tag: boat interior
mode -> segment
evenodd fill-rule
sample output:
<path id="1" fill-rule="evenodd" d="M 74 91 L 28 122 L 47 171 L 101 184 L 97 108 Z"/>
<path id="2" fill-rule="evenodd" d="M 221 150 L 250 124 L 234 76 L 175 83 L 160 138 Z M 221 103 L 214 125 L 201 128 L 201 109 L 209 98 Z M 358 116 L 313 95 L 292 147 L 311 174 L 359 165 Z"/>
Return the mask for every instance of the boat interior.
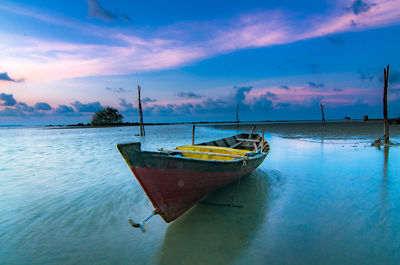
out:
<path id="1" fill-rule="evenodd" d="M 189 158 L 206 160 L 229 161 L 239 159 L 244 159 L 255 154 L 264 153 L 269 151 L 269 145 L 267 141 L 265 141 L 264 137 L 256 133 L 243 133 L 241 134 L 221 139 L 194 145 L 188 145 L 177 147 L 176 149 L 172 150 L 159 149 L 159 151 L 168 152 L 177 156 L 181 156 Z"/>
<path id="2" fill-rule="evenodd" d="M 241 134 L 218 140 L 202 143 L 196 145 L 205 146 L 210 146 L 223 147 L 235 149 L 239 149 L 252 151 L 256 151 L 258 148 L 259 143 L 262 142 L 263 138 L 260 134 L 256 133 L 245 133 Z M 266 142 L 265 139 L 264 142 Z"/>

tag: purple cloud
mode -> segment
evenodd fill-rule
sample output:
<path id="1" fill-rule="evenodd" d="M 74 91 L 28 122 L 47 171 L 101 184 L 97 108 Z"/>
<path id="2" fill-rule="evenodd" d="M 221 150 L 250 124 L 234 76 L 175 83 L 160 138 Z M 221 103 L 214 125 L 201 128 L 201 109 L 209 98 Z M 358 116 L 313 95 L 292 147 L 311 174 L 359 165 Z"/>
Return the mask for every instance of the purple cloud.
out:
<path id="1" fill-rule="evenodd" d="M 199 95 L 193 92 L 189 91 L 190 92 L 185 92 L 181 91 L 181 92 L 176 93 L 177 96 L 185 98 L 200 98 L 204 96 L 200 95 Z"/>
<path id="2" fill-rule="evenodd" d="M 7 72 L 2 72 L 4 73 L 0 73 L 0 81 L 18 82 L 22 82 L 25 80 L 23 79 L 19 79 L 17 80 L 10 77 Z"/>
<path id="3" fill-rule="evenodd" d="M 368 12 L 371 8 L 372 7 L 377 5 L 374 3 L 369 3 L 365 2 L 362 0 L 355 0 L 352 4 L 350 8 L 348 9 L 350 10 L 356 15 L 358 15 L 362 13 Z"/>
<path id="4" fill-rule="evenodd" d="M 17 112 L 15 108 L 11 108 L 7 107 L 6 108 L 2 110 L 0 108 L 0 117 L 14 117 L 21 116 L 19 112 Z"/>
<path id="5" fill-rule="evenodd" d="M 58 105 L 58 106 L 55 111 L 57 113 L 61 113 L 59 114 L 66 113 L 73 113 L 74 111 L 75 110 L 71 107 L 67 105 Z"/>
<path id="6" fill-rule="evenodd" d="M 98 18 L 104 21 L 108 22 L 120 19 L 125 21 L 130 22 L 130 17 L 125 13 L 120 14 L 109 11 L 103 8 L 97 0 L 86 0 L 86 1 L 88 5 L 88 12 L 90 17 Z"/>
<path id="7" fill-rule="evenodd" d="M 36 103 L 34 107 L 35 107 L 36 110 L 48 111 L 52 109 L 52 108 L 48 103 L 44 102 L 40 102 Z"/>
<path id="8" fill-rule="evenodd" d="M 162 116 L 171 114 L 176 115 L 189 115 L 195 112 L 194 107 L 194 105 L 190 103 L 185 103 L 181 104 L 174 104 L 160 105 L 156 104 L 146 109 L 146 113 L 148 113 L 151 115 L 155 114 L 158 115 Z"/>
<path id="9" fill-rule="evenodd" d="M 256 98 L 251 106 L 252 109 L 254 110 L 263 111 L 267 111 L 271 109 L 272 107 L 272 102 L 269 97 L 268 92 Z"/>
<path id="10" fill-rule="evenodd" d="M 103 107 L 98 101 L 85 104 L 84 104 L 79 101 L 76 101 L 70 104 L 79 112 L 95 112 L 100 110 L 104 108 Z"/>
<path id="11" fill-rule="evenodd" d="M 267 91 L 265 95 L 265 97 L 269 98 L 273 100 L 277 100 L 280 98 L 276 95 L 278 94 L 272 93 L 274 92 Z"/>
<path id="12" fill-rule="evenodd" d="M 109 91 L 111 91 L 117 93 L 125 93 L 132 92 L 132 90 L 125 89 L 121 87 L 117 88 L 106 87 L 105 89 Z"/>
<path id="13" fill-rule="evenodd" d="M 43 114 L 42 110 L 51 110 L 51 106 L 47 103 L 43 102 L 39 102 L 34 105 L 36 106 L 30 106 L 24 102 L 19 102 L 14 98 L 13 94 L 9 94 L 1 93 L 0 96 L 0 106 L 5 106 L 5 108 L 1 110 L 0 108 L 0 116 L 18 117 L 37 116 L 42 116 Z"/>
<path id="14" fill-rule="evenodd" d="M 32 113 L 35 112 L 35 108 L 26 104 L 27 103 L 22 102 L 18 102 L 16 105 L 16 109 L 23 112 L 28 112 Z"/>
<path id="15" fill-rule="evenodd" d="M 139 109 L 132 107 L 134 106 L 130 103 L 129 103 L 124 99 L 120 98 L 119 101 L 120 99 L 120 103 L 119 105 L 124 109 L 121 111 L 128 112 L 136 112 L 137 114 L 138 110 Z"/>
<path id="16" fill-rule="evenodd" d="M 18 102 L 14 99 L 13 94 L 9 94 L 1 93 L 0 96 L 0 106 L 14 106 Z"/>
<path id="17" fill-rule="evenodd" d="M 148 97 L 144 97 L 146 98 L 141 99 L 141 102 L 144 104 L 154 102 L 158 102 L 156 101 L 158 100 L 154 99 Z"/>
<path id="18" fill-rule="evenodd" d="M 243 87 L 234 86 L 233 89 L 232 94 L 233 92 L 232 96 L 235 101 L 235 103 L 239 103 L 243 101 L 248 93 L 252 90 L 253 86 L 241 86 Z"/>
<path id="19" fill-rule="evenodd" d="M 34 107 L 28 105 L 24 102 L 17 102 L 17 103 L 10 107 L 6 107 L 5 109 L 1 110 L 0 111 L 0 116 L 7 117 L 26 117 L 37 116 L 41 116 L 45 115 L 42 111 Z"/>
<path id="20" fill-rule="evenodd" d="M 320 84 L 313 82 L 308 82 L 308 86 L 311 88 L 321 88 L 325 86 L 324 84 L 320 83 Z"/>

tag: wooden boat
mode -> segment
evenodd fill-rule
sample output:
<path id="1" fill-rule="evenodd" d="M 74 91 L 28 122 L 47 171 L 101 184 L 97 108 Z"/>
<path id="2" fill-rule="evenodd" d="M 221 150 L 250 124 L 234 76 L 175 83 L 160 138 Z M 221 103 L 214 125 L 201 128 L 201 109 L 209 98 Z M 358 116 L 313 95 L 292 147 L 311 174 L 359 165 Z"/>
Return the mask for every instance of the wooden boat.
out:
<path id="1" fill-rule="evenodd" d="M 249 174 L 261 164 L 269 152 L 270 147 L 264 136 L 257 133 L 244 133 L 234 136 L 214 141 L 193 145 L 181 146 L 171 150 L 160 149 L 156 152 L 152 151 L 142 151 L 140 142 L 118 144 L 117 147 L 155 208 L 152 214 L 141 223 L 137 224 L 130 220 L 133 227 L 141 227 L 152 215 L 159 214 L 167 223 L 176 219 L 192 207 L 208 193 L 233 182 Z"/>

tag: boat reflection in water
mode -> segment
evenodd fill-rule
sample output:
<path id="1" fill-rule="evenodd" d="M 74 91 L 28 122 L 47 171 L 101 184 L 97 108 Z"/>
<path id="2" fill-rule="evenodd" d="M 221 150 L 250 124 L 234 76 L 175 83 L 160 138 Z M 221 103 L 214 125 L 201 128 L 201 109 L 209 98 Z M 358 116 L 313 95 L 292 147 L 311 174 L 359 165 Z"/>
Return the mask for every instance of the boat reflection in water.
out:
<path id="1" fill-rule="evenodd" d="M 168 227 L 161 250 L 159 264 L 231 264 L 250 244 L 267 215 L 268 210 L 268 206 L 271 200 L 271 187 L 273 180 L 269 177 L 270 173 L 260 168 L 247 177 L 241 179 L 240 183 L 235 183 L 211 194 L 202 202 L 225 203 L 231 203 L 233 198 L 235 198 L 235 205 L 241 205 L 244 207 L 225 207 L 210 205 L 206 203 L 200 203 L 195 207 L 173 223 Z"/>

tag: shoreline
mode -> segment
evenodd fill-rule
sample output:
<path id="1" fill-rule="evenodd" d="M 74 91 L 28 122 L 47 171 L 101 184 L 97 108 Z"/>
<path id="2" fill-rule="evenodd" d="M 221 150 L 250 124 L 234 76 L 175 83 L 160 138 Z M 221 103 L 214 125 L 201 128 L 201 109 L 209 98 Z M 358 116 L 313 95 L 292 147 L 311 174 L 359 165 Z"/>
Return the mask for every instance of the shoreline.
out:
<path id="1" fill-rule="evenodd" d="M 266 133 L 271 133 L 284 138 L 314 138 L 330 140 L 329 139 L 335 140 L 340 139 L 377 139 L 382 137 L 384 128 L 382 121 L 329 121 L 323 126 L 320 122 L 314 121 L 316 122 L 298 122 L 276 123 L 270 123 L 256 124 L 256 131 L 265 130 Z M 253 125 L 254 124 L 239 124 L 239 126 L 234 124 L 230 125 L 209 125 L 214 128 L 225 130 L 237 130 L 250 131 Z M 395 138 L 400 137 L 400 124 L 392 124 L 389 128 L 391 138 Z"/>
<path id="2" fill-rule="evenodd" d="M 144 126 L 154 126 L 177 125 L 189 125 L 212 126 L 236 126 L 239 124 L 240 126 L 255 125 L 278 124 L 283 124 L 300 123 L 305 124 L 320 123 L 320 121 L 310 120 L 297 120 L 293 121 L 283 120 L 278 120 L 274 121 L 270 120 L 264 121 L 244 121 L 240 122 L 230 121 L 216 121 L 210 122 L 206 121 L 194 122 L 183 122 L 149 123 L 144 123 Z M 141 126 L 138 122 L 133 123 L 129 122 L 114 124 L 96 125 L 90 125 L 90 123 L 84 124 L 83 123 L 63 125 L 36 125 L 34 126 L 44 127 L 49 129 L 88 128 L 97 128 L 120 127 L 128 127 Z M 337 120 L 326 121 L 332 123 L 339 122 L 344 122 L 348 123 L 355 122 L 362 122 L 362 120 L 353 120 L 349 121 Z M 17 126 L 25 126 L 23 125 L 14 125 Z M 372 122 L 370 120 L 366 122 Z M 381 121 L 379 120 L 373 120 L 376 121 Z M 5 127 L 6 125 L 2 125 Z"/>
<path id="3" fill-rule="evenodd" d="M 117 127 L 121 127 L 140 126 L 140 124 L 136 122 L 134 123 L 127 122 L 125 123 L 112 124 L 100 125 L 90 125 L 90 123 L 86 124 L 80 123 L 76 124 L 62 125 L 42 125 L 45 127 L 51 129 L 77 128 L 98 128 Z M 234 121 L 217 121 L 213 122 L 203 121 L 198 122 L 179 122 L 157 123 L 144 123 L 144 126 L 153 126 L 174 125 L 203 125 L 226 124 L 238 124 Z M 239 123 L 242 124 L 250 124 L 269 123 L 273 123 L 277 122 L 280 123 L 291 122 L 286 120 L 279 120 L 277 121 L 247 121 Z M 304 122 L 313 122 L 305 120 Z M 23 126 L 22 124 L 18 126 Z M 8 125 L 3 125 L 6 126 Z"/>

